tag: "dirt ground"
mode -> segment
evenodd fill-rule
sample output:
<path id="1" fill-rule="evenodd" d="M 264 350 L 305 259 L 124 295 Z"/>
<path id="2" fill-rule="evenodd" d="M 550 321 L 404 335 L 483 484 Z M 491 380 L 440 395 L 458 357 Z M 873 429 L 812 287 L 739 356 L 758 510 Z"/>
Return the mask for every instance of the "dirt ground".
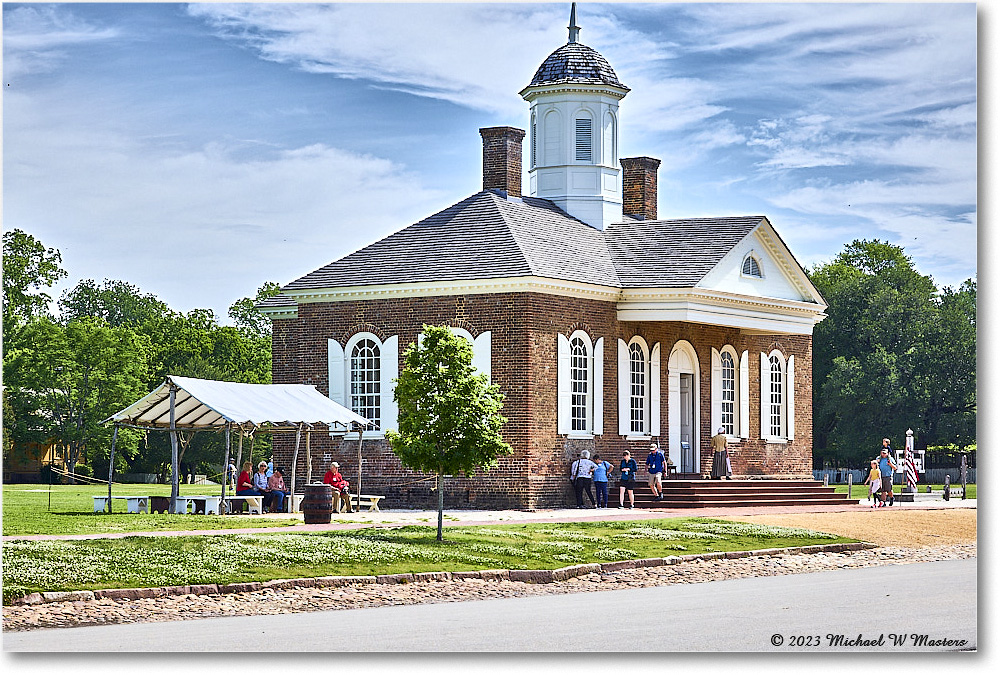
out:
<path id="1" fill-rule="evenodd" d="M 927 547 L 977 542 L 977 509 L 919 510 L 894 510 L 890 507 L 863 512 L 841 512 L 763 515 L 750 515 L 723 519 L 780 526 L 799 527 L 836 534 L 884 546 Z"/>

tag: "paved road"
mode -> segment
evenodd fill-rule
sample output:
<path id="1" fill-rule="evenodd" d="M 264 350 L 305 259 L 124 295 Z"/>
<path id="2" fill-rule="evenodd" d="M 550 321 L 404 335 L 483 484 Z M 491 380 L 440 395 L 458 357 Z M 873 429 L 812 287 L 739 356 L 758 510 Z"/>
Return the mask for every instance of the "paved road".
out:
<path id="1" fill-rule="evenodd" d="M 611 617 L 621 611 L 620 621 L 603 621 L 599 631 L 603 644 L 629 644 L 633 651 L 894 651 L 972 649 L 977 647 L 977 559 L 911 564 L 617 591 L 429 605 L 404 606 L 272 616 L 234 617 L 176 622 L 42 630 L 4 634 L 4 651 L 235 651 L 254 652 L 263 644 L 282 645 L 293 651 L 481 651 L 530 652 L 578 650 L 593 643 L 594 635 L 579 618 L 588 616 Z M 913 611 L 878 618 L 868 602 L 879 597 L 887 608 L 913 607 Z M 830 637 L 840 635 L 846 640 L 883 640 L 880 646 L 830 645 Z M 651 622 L 648 607 L 663 608 L 653 620 L 662 639 L 642 643 Z M 928 640 L 965 640 L 965 644 L 914 646 L 914 635 L 926 635 Z M 800 636 L 806 641 L 812 635 L 818 646 L 791 645 Z M 903 645 L 893 646 L 893 634 L 906 637 Z"/>

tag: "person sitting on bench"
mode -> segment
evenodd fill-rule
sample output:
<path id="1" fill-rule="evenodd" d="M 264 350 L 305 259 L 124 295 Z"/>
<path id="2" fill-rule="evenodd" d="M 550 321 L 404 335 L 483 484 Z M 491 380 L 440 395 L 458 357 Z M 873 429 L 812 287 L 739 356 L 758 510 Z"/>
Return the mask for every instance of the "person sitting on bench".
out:
<path id="1" fill-rule="evenodd" d="M 255 496 L 260 494 L 254 487 L 251 475 L 252 463 L 248 461 L 243 464 L 242 470 L 237 480 L 236 492 L 236 496 Z M 241 514 L 246 508 L 246 504 L 245 500 L 241 500 L 240 510 Z"/>
<path id="2" fill-rule="evenodd" d="M 283 474 L 280 467 L 274 469 L 272 474 L 268 479 L 268 497 L 266 503 L 268 509 L 272 512 L 284 512 L 284 501 L 287 493 L 283 479 Z"/>
<path id="3" fill-rule="evenodd" d="M 349 490 L 349 482 L 343 478 L 339 471 L 339 464 L 336 462 L 332 462 L 324 477 L 323 482 L 332 486 L 333 507 L 336 512 L 341 512 L 341 504 L 346 505 L 346 510 L 348 513 L 352 512 L 351 500 Z"/>

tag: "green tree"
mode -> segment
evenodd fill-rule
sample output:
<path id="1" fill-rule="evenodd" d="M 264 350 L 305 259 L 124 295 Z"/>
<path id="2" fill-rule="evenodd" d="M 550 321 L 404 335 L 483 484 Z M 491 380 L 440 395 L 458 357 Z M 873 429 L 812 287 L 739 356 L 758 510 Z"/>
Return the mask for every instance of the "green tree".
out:
<path id="1" fill-rule="evenodd" d="M 111 328 L 98 318 L 73 321 L 64 326 L 44 317 L 31 322 L 23 328 L 23 346 L 11 355 L 12 400 L 16 413 L 16 435 L 18 440 L 44 443 L 55 439 L 65 447 L 70 472 L 92 446 L 109 444 L 111 431 L 102 421 L 146 393 L 145 381 L 149 347 L 147 338 L 126 327 Z"/>
<path id="2" fill-rule="evenodd" d="M 909 426 L 924 443 L 933 443 L 951 425 L 961 420 L 961 428 L 974 431 L 975 387 L 975 286 L 968 281 L 957 294 L 949 289 L 939 295 L 932 279 L 919 273 L 901 247 L 878 241 L 856 240 L 830 262 L 813 268 L 810 277 L 828 303 L 827 318 L 816 326 L 813 338 L 813 384 L 814 441 L 817 456 L 826 456 L 857 465 L 873 453 L 884 435 L 901 441 Z"/>
<path id="3" fill-rule="evenodd" d="M 41 290 L 52 286 L 68 274 L 60 267 L 61 255 L 58 250 L 46 247 L 32 236 L 17 228 L 3 233 L 3 328 L 5 341 L 10 341 L 15 328 L 25 323 L 29 318 L 44 314 L 51 299 L 49 295 Z"/>
<path id="4" fill-rule="evenodd" d="M 265 282 L 257 291 L 255 298 L 244 297 L 232 304 L 229 309 L 229 315 L 240 331 L 250 337 L 266 338 L 269 343 L 271 336 L 271 320 L 257 310 L 256 305 L 270 298 L 280 294 L 280 285 L 275 282 Z"/>
<path id="5" fill-rule="evenodd" d="M 502 440 L 500 429 L 506 421 L 500 414 L 504 397 L 496 384 L 489 385 L 485 374 L 473 374 L 471 345 L 448 328 L 423 325 L 423 341 L 409 346 L 404 355 L 404 367 L 397 381 L 394 397 L 399 406 L 398 431 L 388 430 L 386 436 L 392 449 L 400 458 L 403 465 L 413 469 L 437 475 L 438 507 L 437 541 L 443 539 L 444 476 L 459 474 L 468 476 L 496 465 L 498 456 L 512 454 L 512 448 Z"/>
<path id="6" fill-rule="evenodd" d="M 144 293 L 137 287 L 124 281 L 106 279 L 99 285 L 92 279 L 80 280 L 74 288 L 64 292 L 59 301 L 60 318 L 65 322 L 88 317 L 102 318 L 110 327 L 128 326 L 139 329 L 145 324 L 172 312 L 167 305 L 152 294 Z"/>

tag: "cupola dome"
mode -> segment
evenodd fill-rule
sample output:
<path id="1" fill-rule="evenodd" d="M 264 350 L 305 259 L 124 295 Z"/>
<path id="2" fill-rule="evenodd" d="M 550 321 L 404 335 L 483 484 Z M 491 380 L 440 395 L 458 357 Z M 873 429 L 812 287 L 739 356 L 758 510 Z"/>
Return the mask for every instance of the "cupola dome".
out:
<path id="1" fill-rule="evenodd" d="M 568 42 L 549 55 L 537 70 L 529 86 L 569 83 L 605 84 L 628 90 L 618 79 L 614 71 L 606 59 L 594 49 L 578 42 Z"/>

